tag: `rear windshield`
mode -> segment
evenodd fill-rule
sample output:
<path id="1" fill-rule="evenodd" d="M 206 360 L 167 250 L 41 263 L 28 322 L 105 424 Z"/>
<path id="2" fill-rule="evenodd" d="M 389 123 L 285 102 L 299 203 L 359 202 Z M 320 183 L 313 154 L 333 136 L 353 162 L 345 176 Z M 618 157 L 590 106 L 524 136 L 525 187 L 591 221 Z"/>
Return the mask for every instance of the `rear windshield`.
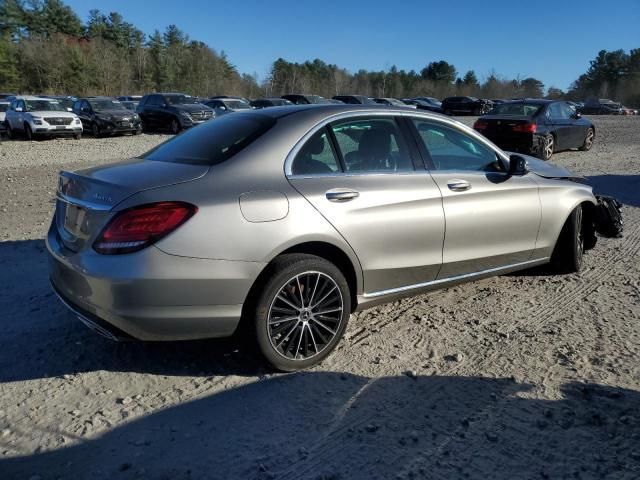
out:
<path id="1" fill-rule="evenodd" d="M 521 116 L 533 116 L 541 109 L 542 105 L 536 104 L 519 103 L 515 104 L 503 103 L 495 106 L 489 113 L 491 115 Z"/>
<path id="2" fill-rule="evenodd" d="M 232 115 L 226 115 L 186 131 L 163 143 L 140 157 L 149 160 L 200 165 L 213 165 L 218 164 L 228 159 L 250 144 L 266 132 L 276 123 L 275 119 L 267 116 L 251 113 L 240 113 Z"/>

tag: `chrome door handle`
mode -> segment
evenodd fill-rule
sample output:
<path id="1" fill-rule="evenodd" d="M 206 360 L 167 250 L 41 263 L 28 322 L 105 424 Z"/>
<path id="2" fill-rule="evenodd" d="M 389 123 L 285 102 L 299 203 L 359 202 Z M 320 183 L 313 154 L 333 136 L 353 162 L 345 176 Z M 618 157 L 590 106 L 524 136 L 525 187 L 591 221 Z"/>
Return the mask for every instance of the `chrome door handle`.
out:
<path id="1" fill-rule="evenodd" d="M 359 192 L 352 190 L 330 190 L 325 193 L 326 198 L 330 201 L 335 202 L 341 202 L 353 200 L 359 196 Z"/>
<path id="2" fill-rule="evenodd" d="M 453 191 L 465 191 L 470 189 L 471 187 L 470 183 L 466 181 L 462 180 L 450 180 L 447 184 L 448 188 Z"/>

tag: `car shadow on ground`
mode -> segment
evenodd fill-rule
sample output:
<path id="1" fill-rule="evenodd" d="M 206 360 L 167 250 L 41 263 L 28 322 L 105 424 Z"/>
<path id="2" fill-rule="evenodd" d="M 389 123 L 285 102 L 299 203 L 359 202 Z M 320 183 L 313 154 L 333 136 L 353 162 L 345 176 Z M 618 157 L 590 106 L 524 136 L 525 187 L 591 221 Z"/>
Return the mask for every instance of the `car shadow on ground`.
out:
<path id="1" fill-rule="evenodd" d="M 607 386 L 573 383 L 562 386 L 558 400 L 536 399 L 531 386 L 504 379 L 469 377 L 410 377 L 403 375 L 376 379 L 330 372 L 309 372 L 275 377 L 172 407 L 140 418 L 72 446 L 41 453 L 0 460 L 3 478 L 92 478 L 163 478 L 170 479 L 215 478 L 341 479 L 432 478 L 525 479 L 548 478 L 637 478 L 640 474 L 640 456 L 637 431 L 640 427 L 640 392 Z"/>
<path id="2" fill-rule="evenodd" d="M 640 175 L 629 175 L 615 174 L 611 175 L 587 176 L 588 182 L 593 188 L 595 194 L 609 195 L 615 198 L 625 205 L 636 207 L 640 207 Z"/>
<path id="3" fill-rule="evenodd" d="M 49 284 L 46 247 L 43 240 L 0 242 L 0 362 L 0 383 L 59 376 L 99 370 L 123 372 L 139 372 L 163 375 L 232 375 L 253 376 L 268 373 L 246 341 L 236 338 L 181 342 L 138 342 L 116 343 L 102 337 L 85 327 L 54 295 Z"/>

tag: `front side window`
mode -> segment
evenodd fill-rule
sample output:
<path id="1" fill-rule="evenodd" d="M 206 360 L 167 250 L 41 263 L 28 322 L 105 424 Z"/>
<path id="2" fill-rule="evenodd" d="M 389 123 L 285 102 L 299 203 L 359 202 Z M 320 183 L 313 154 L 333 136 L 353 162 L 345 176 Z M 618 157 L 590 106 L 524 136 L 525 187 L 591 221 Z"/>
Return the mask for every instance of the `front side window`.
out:
<path id="1" fill-rule="evenodd" d="M 331 125 L 339 149 L 345 164 L 347 172 L 360 173 L 367 173 L 405 171 L 413 170 L 413 164 L 407 147 L 396 122 L 393 118 L 360 118 L 337 122 Z"/>
<path id="2" fill-rule="evenodd" d="M 292 166 L 292 174 L 297 175 L 319 175 L 339 172 L 340 168 L 336 157 L 330 142 L 326 128 L 324 128 L 317 132 L 305 143 L 296 156 Z"/>
<path id="3" fill-rule="evenodd" d="M 436 170 L 488 171 L 492 172 L 503 171 L 503 167 L 498 158 L 496 152 L 470 136 L 454 128 L 421 119 L 413 118 L 412 120 L 434 165 Z"/>

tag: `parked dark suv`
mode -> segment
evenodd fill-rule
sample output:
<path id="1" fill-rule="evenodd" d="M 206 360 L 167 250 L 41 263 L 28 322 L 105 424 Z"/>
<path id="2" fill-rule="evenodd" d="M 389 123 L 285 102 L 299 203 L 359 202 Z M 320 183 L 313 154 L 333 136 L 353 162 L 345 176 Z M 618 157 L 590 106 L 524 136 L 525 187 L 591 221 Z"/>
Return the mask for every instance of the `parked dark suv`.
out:
<path id="1" fill-rule="evenodd" d="M 493 106 L 492 102 L 488 100 L 480 99 L 473 97 L 448 97 L 443 100 L 441 107 L 445 114 L 450 115 L 463 114 L 479 116 L 489 112 Z"/>
<path id="2" fill-rule="evenodd" d="M 214 117 L 213 109 L 197 102 L 195 98 L 185 94 L 179 93 L 157 93 L 155 94 L 148 94 L 143 97 L 138 106 L 137 112 L 141 118 L 143 131 L 162 130 L 169 130 L 174 133 L 178 133 L 180 130 L 200 124 Z"/>
<path id="3" fill-rule="evenodd" d="M 87 97 L 76 100 L 73 104 L 72 111 L 79 117 L 82 122 L 84 130 L 92 133 L 94 137 L 119 133 L 133 133 L 135 136 L 141 132 L 141 126 L 140 117 L 134 112 L 126 108 L 120 101 L 110 97 Z"/>

